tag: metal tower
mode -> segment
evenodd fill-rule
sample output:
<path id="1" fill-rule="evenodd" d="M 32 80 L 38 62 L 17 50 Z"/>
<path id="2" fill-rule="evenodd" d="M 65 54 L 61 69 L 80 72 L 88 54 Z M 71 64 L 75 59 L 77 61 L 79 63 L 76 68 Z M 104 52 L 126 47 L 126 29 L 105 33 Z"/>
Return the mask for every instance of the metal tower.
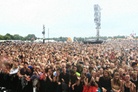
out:
<path id="1" fill-rule="evenodd" d="M 101 9 L 100 6 L 97 4 L 95 4 L 94 7 L 94 21 L 96 25 L 97 35 L 96 34 L 97 38 L 97 41 L 99 41 L 99 33 L 101 26 L 101 11 L 100 13 Z"/>

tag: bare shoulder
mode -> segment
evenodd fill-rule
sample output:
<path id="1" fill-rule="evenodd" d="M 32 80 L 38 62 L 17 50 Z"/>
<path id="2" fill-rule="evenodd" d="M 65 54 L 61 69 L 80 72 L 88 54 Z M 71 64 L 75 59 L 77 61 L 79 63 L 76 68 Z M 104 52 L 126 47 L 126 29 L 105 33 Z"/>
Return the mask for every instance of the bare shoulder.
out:
<path id="1" fill-rule="evenodd" d="M 134 87 L 136 87 L 136 85 L 132 82 L 131 81 L 131 86 Z"/>
<path id="2" fill-rule="evenodd" d="M 122 83 L 124 83 L 124 81 L 122 80 L 119 81 Z"/>
<path id="3" fill-rule="evenodd" d="M 120 81 L 120 82 L 123 86 L 125 83 L 125 81 L 121 80 Z"/>

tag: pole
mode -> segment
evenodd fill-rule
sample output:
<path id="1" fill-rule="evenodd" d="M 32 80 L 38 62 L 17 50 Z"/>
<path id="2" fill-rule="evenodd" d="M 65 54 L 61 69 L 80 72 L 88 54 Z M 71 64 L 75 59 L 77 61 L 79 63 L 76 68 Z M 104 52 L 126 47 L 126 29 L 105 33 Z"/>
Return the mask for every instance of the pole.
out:
<path id="1" fill-rule="evenodd" d="M 97 29 L 97 41 L 99 41 L 99 29 Z"/>
<path id="2" fill-rule="evenodd" d="M 49 41 L 49 27 L 48 29 L 48 43 Z"/>
<path id="3" fill-rule="evenodd" d="M 42 31 L 43 37 L 43 43 L 45 43 L 45 25 L 43 25 L 43 33 Z"/>

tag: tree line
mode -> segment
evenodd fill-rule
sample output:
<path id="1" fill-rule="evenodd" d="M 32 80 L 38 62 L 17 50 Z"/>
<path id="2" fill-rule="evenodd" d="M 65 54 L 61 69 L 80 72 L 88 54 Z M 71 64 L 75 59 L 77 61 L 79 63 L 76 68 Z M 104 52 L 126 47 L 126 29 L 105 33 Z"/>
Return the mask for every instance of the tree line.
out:
<path id="1" fill-rule="evenodd" d="M 22 40 L 23 41 L 28 40 L 32 41 L 38 39 L 42 39 L 44 38 L 39 38 L 37 37 L 33 34 L 28 34 L 28 35 L 24 37 L 18 34 L 16 34 L 12 35 L 8 33 L 5 35 L 0 35 L 0 40 Z M 52 38 L 45 38 L 45 40 L 54 40 L 59 42 L 60 41 L 64 42 L 67 41 L 68 37 L 54 37 Z M 100 36 L 99 40 L 100 39 L 105 40 L 110 39 L 125 38 L 127 37 L 125 36 L 113 36 L 115 37 L 111 36 Z M 88 39 L 96 39 L 96 37 L 75 37 L 71 40 L 75 41 L 79 41 L 78 42 L 87 40 Z M 137 39 L 138 39 L 138 36 L 134 37 Z"/>
<path id="2" fill-rule="evenodd" d="M 18 34 L 16 34 L 12 35 L 8 33 L 5 35 L 0 35 L 0 40 L 34 40 L 38 38 L 33 34 L 29 34 L 26 36 L 25 37 L 21 36 Z"/>

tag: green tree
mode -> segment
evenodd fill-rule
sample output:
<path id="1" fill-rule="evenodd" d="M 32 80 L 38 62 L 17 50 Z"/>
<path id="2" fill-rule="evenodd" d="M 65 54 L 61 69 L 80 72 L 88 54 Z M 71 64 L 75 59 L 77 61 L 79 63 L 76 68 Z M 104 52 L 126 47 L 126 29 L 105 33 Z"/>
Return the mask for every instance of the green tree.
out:
<path id="1" fill-rule="evenodd" d="M 13 36 L 11 34 L 7 33 L 4 37 L 4 40 L 12 40 Z"/>
<path id="2" fill-rule="evenodd" d="M 0 35 L 0 40 L 4 40 L 4 39 L 3 35 Z"/>
<path id="3" fill-rule="evenodd" d="M 23 37 L 18 34 L 14 34 L 16 35 L 13 35 L 15 41 L 16 40 L 23 40 Z"/>
<path id="4" fill-rule="evenodd" d="M 34 40 L 38 38 L 33 34 L 29 34 L 23 39 L 28 40 Z"/>

